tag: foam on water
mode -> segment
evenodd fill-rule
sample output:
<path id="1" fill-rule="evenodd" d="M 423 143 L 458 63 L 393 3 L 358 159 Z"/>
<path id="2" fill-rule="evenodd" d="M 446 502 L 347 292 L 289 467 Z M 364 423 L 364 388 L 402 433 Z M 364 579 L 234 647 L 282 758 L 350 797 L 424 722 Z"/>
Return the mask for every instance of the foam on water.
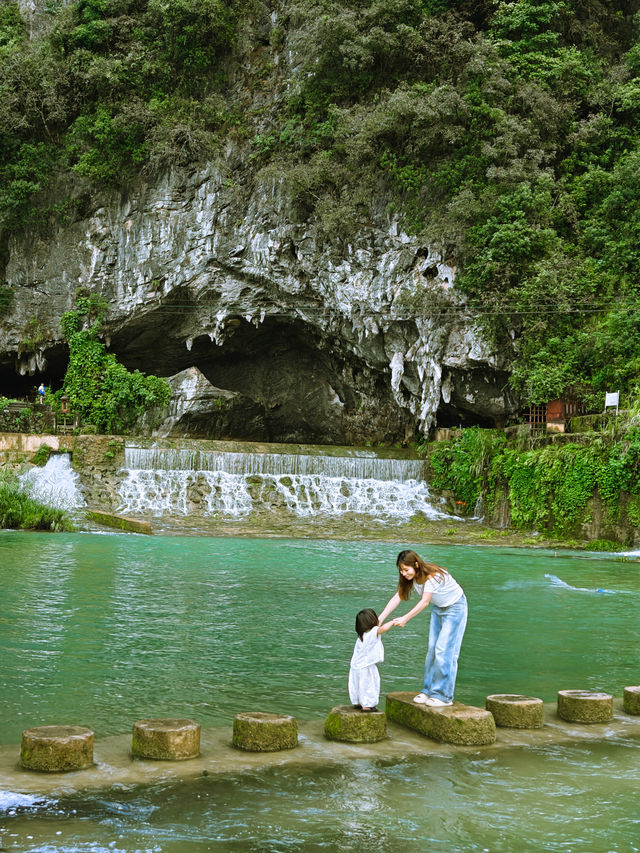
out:
<path id="1" fill-rule="evenodd" d="M 408 518 L 419 513 L 431 519 L 455 518 L 436 506 L 423 476 L 424 466 L 423 460 L 378 458 L 374 454 L 340 457 L 317 454 L 226 452 L 128 447 L 119 492 L 122 512 L 179 515 L 195 514 L 246 517 L 256 508 L 274 507 L 299 517 L 324 516 L 339 516 L 346 513 L 361 514 L 388 519 Z"/>
<path id="2" fill-rule="evenodd" d="M 79 480 L 78 476 L 71 466 L 69 454 L 52 454 L 44 467 L 34 467 L 20 476 L 21 487 L 29 496 L 43 504 L 59 509 L 70 510 L 81 507 L 85 503 L 78 486 Z"/>
<path id="3" fill-rule="evenodd" d="M 56 802 L 41 796 L 25 794 L 4 790 L 0 790 L 0 814 L 5 813 L 9 815 L 15 814 L 17 810 L 33 809 L 45 807 L 49 807 Z"/>
<path id="4" fill-rule="evenodd" d="M 571 585 L 563 581 L 555 575 L 549 574 L 545 574 L 545 577 L 551 581 L 551 585 L 557 587 L 573 591 L 577 591 L 591 593 L 613 595 L 619 593 L 627 593 L 630 591 L 622 590 L 613 590 L 598 588 L 587 588 L 571 586 Z"/>

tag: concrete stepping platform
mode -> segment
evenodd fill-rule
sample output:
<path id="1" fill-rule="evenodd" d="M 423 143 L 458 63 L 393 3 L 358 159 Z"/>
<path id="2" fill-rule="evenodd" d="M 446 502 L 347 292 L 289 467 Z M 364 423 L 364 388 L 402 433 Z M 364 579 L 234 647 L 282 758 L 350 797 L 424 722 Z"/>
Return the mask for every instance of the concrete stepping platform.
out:
<path id="1" fill-rule="evenodd" d="M 535 729 L 544 726 L 544 702 L 539 698 L 515 694 L 493 694 L 486 697 L 486 709 L 493 714 L 496 726 L 507 728 Z"/>
<path id="2" fill-rule="evenodd" d="M 613 699 L 612 695 L 602 692 L 582 690 L 560 690 L 557 695 L 557 711 L 559 716 L 566 721 L 580 723 L 604 723 L 610 721 L 613 717 Z"/>
<path id="3" fill-rule="evenodd" d="M 626 713 L 633 715 L 640 715 L 640 686 L 630 686 L 624 688 L 623 695 L 623 706 Z"/>
<path id="4" fill-rule="evenodd" d="M 342 705 L 332 708 L 325 721 L 324 729 L 325 737 L 330 740 L 352 743 L 374 743 L 383 740 L 387 737 L 387 719 L 385 713 L 380 710 L 364 712 L 349 705 Z"/>
<path id="5" fill-rule="evenodd" d="M 189 719 L 183 719 L 165 718 L 140 720 L 134 723 L 131 747 L 131 753 L 134 758 L 141 759 L 176 761 L 188 760 L 197 757 L 200 751 L 200 740 L 201 728 L 199 723 Z"/>
<path id="6" fill-rule="evenodd" d="M 290 715 L 259 712 L 238 713 L 234 718 L 232 743 L 235 748 L 249 751 L 262 752 L 268 752 L 292 749 L 298 745 L 298 728 L 296 719 Z"/>
<path id="7" fill-rule="evenodd" d="M 20 754 L 20 763 L 23 768 L 42 772 L 68 772 L 89 768 L 93 763 L 94 733 L 90 728 L 79 726 L 52 725 L 36 727 L 25 730 L 22 734 Z"/>
<path id="8" fill-rule="evenodd" d="M 130 750 L 131 734 L 119 734 L 95 740 L 94 764 L 85 769 L 67 773 L 37 773 L 21 768 L 18 762 L 20 744 L 0 745 L 0 789 L 29 794 L 60 796 L 76 791 L 99 790 L 116 786 L 148 785 L 211 776 L 237 774 L 288 765 L 318 767 L 349 763 L 354 760 L 401 760 L 408 757 L 426 758 L 486 754 L 514 749 L 588 743 L 640 737 L 640 717 L 624 713 L 621 699 L 614 699 L 614 720 L 608 723 L 587 725 L 566 722 L 557 716 L 556 703 L 545 703 L 545 726 L 541 729 L 497 728 L 495 742 L 487 745 L 453 745 L 437 742 L 392 721 L 387 722 L 387 738 L 381 742 L 360 744 L 326 740 L 324 733 L 325 718 L 298 722 L 299 744 L 297 749 L 271 752 L 251 752 L 232 747 L 232 729 L 230 725 L 202 730 L 200 755 L 194 759 L 179 761 L 153 760 L 132 760 Z"/>
<path id="9" fill-rule="evenodd" d="M 398 692 L 387 694 L 386 701 L 386 713 L 388 718 L 438 742 L 457 745 L 484 745 L 493 743 L 496 739 L 496 727 L 493 715 L 487 710 L 454 702 L 451 706 L 433 707 L 413 703 L 414 692 Z"/>

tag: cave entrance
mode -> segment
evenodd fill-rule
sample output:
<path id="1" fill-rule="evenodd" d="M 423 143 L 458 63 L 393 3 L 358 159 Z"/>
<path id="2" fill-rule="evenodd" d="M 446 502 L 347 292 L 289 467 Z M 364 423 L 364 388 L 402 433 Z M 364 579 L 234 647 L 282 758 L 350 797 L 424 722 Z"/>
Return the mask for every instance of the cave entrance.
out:
<path id="1" fill-rule="evenodd" d="M 299 319 L 285 316 L 266 317 L 258 327 L 239 316 L 227 318 L 220 344 L 204 333 L 190 340 L 190 348 L 185 347 L 186 331 L 179 317 L 155 317 L 147 316 L 143 322 L 125 327 L 112 337 L 111 348 L 128 368 L 169 377 L 195 366 L 215 388 L 241 395 L 246 404 L 248 417 L 264 422 L 264 433 L 252 439 L 288 443 L 337 444 L 394 443 L 405 438 L 411 414 L 399 411 L 391 392 L 388 372 L 370 367 L 355 355 L 350 344 L 340 336 L 323 336 L 319 330 Z M 229 434 L 224 437 L 243 439 L 241 434 Z M 212 432 L 199 437 L 222 437 Z"/>

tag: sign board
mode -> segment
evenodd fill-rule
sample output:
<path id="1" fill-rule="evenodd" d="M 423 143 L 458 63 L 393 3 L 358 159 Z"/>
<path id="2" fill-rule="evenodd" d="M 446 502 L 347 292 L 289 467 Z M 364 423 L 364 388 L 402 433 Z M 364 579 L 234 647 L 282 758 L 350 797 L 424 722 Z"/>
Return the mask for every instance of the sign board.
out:
<path id="1" fill-rule="evenodd" d="M 605 392 L 605 410 L 609 407 L 615 407 L 617 413 L 619 402 L 619 392 Z"/>

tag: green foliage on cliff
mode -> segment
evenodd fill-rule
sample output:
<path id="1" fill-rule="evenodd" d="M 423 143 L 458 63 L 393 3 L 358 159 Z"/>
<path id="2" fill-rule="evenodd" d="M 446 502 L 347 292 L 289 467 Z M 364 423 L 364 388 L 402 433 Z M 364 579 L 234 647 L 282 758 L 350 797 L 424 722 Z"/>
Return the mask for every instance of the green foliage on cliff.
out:
<path id="1" fill-rule="evenodd" d="M 542 402 L 573 389 L 599 408 L 604 390 L 629 391 L 640 368 L 640 16 L 626 0 L 275 0 L 82 0 L 54 11 L 44 36 L 29 41 L 15 2 L 3 0 L 0 6 L 0 226 L 17 230 L 28 220 L 76 215 L 97 186 L 126 186 L 137 175 L 206 158 L 227 138 L 249 146 L 238 184 L 251 192 L 251 169 L 270 168 L 291 192 L 293 219 L 316 218 L 334 240 L 383 215 L 396 215 L 401 227 L 442 250 L 443 259 L 456 269 L 456 283 L 477 310 L 489 335 L 514 369 L 510 384 L 525 402 Z M 430 288 L 419 285 L 397 302 L 411 315 L 437 312 Z"/>
<path id="2" fill-rule="evenodd" d="M 44 505 L 32 499 L 22 489 L 17 474 L 9 470 L 0 472 L 0 528 L 23 529 L 28 530 L 71 531 L 73 527 L 64 511 Z"/>
<path id="3" fill-rule="evenodd" d="M 132 428 L 140 417 L 154 407 L 165 405 L 170 398 L 170 387 L 167 381 L 156 376 L 145 374 L 137 370 L 129 371 L 115 357 L 98 338 L 100 323 L 105 307 L 104 303 L 92 296 L 83 296 L 77 299 L 77 308 L 63 315 L 61 323 L 70 351 L 69 362 L 62 389 L 55 394 L 58 406 L 61 395 L 68 396 L 70 409 L 79 414 L 84 424 L 92 424 L 102 433 L 122 433 Z"/>
<path id="4" fill-rule="evenodd" d="M 520 449 L 506 445 L 504 433 L 471 429 L 459 431 L 451 441 L 426 446 L 435 489 L 449 489 L 472 510 L 478 496 L 482 495 L 486 514 L 490 516 L 498 500 L 508 496 L 512 525 L 519 529 L 534 529 L 547 532 L 559 538 L 579 537 L 581 525 L 590 520 L 590 501 L 597 493 L 603 505 L 607 521 L 611 526 L 622 521 L 633 527 L 640 525 L 640 428 L 636 424 L 616 438 L 599 437 L 586 445 L 570 443 L 551 444 L 531 449 Z"/>
<path id="5" fill-rule="evenodd" d="M 472 515 L 477 501 L 484 489 L 490 459 L 503 448 L 506 440 L 504 433 L 477 428 L 456 431 L 454 440 L 421 446 L 424 450 L 428 449 L 431 484 L 435 489 L 452 491 L 456 497 L 461 515 Z"/>
<path id="6" fill-rule="evenodd" d="M 82 0 L 56 10 L 50 3 L 51 16 L 44 35 L 29 41 L 15 1 L 0 0 L 0 58 L 3 67 L 0 98 L 0 227 L 16 228 L 35 217 L 69 215 L 82 204 L 83 195 L 96 186 L 123 185 L 141 172 L 195 160 L 209 154 L 231 111 L 221 94 L 226 86 L 225 59 L 235 39 L 238 18 L 246 4 L 239 0 Z"/>

